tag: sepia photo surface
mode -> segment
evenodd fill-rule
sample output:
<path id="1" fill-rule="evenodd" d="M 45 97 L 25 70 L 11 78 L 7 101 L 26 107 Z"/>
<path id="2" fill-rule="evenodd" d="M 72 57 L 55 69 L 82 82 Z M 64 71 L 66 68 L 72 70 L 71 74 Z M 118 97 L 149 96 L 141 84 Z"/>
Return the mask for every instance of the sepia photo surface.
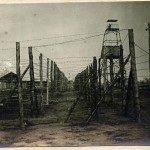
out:
<path id="1" fill-rule="evenodd" d="M 0 147 L 76 147 L 99 146 L 150 146 L 150 42 L 150 2 L 78 2 L 62 3 L 28 3 L 6 4 L 0 4 L 0 90 Z"/>

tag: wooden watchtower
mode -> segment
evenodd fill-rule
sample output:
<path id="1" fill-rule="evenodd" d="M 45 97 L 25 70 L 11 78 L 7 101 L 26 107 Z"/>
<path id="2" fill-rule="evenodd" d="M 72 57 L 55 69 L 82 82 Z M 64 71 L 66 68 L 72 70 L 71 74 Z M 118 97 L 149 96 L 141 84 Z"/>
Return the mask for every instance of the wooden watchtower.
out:
<path id="1" fill-rule="evenodd" d="M 113 81 L 114 77 L 114 75 L 119 68 L 121 68 L 122 72 L 120 79 L 120 82 L 123 83 L 124 73 L 124 68 L 122 67 L 123 61 L 123 52 L 122 43 L 121 39 L 119 26 L 118 24 L 118 20 L 110 19 L 111 20 L 107 20 L 107 26 L 104 35 L 103 39 L 102 52 L 101 56 L 103 63 L 103 71 L 102 76 L 103 74 L 103 80 L 104 90 L 106 90 L 107 86 L 108 83 Z M 113 102 L 113 90 L 112 88 L 111 95 L 111 99 Z M 118 60 L 118 64 L 116 63 Z"/>

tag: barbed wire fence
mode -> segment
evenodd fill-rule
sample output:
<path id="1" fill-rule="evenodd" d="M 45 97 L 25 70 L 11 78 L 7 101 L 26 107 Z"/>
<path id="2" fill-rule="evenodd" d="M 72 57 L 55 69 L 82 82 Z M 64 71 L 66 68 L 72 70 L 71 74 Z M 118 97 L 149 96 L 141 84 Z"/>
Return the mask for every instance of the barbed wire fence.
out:
<path id="1" fill-rule="evenodd" d="M 38 41 L 60 38 L 71 37 L 71 39 L 61 42 L 58 41 L 53 43 L 47 44 L 41 44 L 37 45 L 33 44 L 30 48 L 33 56 L 33 60 L 31 61 L 29 57 L 29 47 L 25 46 L 20 46 L 20 58 L 27 58 L 25 59 L 20 59 L 20 69 L 21 73 L 25 73 L 23 77 L 20 75 L 23 92 L 22 97 L 23 95 L 24 104 L 32 105 L 31 103 L 37 99 L 37 104 L 35 104 L 34 108 L 30 107 L 29 106 L 28 110 L 34 109 L 31 112 L 35 110 L 37 114 L 38 113 L 43 111 L 43 106 L 49 104 L 51 100 L 51 96 L 58 91 L 63 91 L 67 89 L 67 84 L 68 80 L 64 72 L 68 72 L 71 74 L 69 79 L 74 81 L 74 88 L 79 90 L 80 98 L 81 94 L 90 106 L 90 111 L 94 110 L 97 106 L 98 101 L 97 100 L 101 98 L 102 94 L 100 91 L 102 85 L 101 80 L 103 79 L 102 70 L 103 64 L 99 64 L 100 60 L 99 56 L 93 58 L 91 57 L 62 57 L 60 58 L 54 57 L 53 60 L 49 58 L 40 52 L 40 48 L 51 47 L 65 44 L 74 42 L 78 42 L 82 41 L 101 36 L 104 34 L 98 33 L 87 33 L 89 34 L 71 35 L 63 36 L 28 40 L 20 41 L 20 43 Z M 14 51 L 14 54 L 9 56 L 6 60 L 5 58 L 1 59 L 1 64 L 2 64 L 0 69 L 1 73 L 1 77 L 7 73 L 11 72 L 16 72 L 16 56 L 15 52 L 16 48 L 2 48 L 0 51 Z M 149 53 L 138 45 L 139 44 L 134 43 L 137 49 L 137 50 L 141 50 L 144 54 L 139 54 L 141 55 L 136 56 L 137 63 L 137 72 L 146 71 L 149 69 L 147 68 L 140 68 L 141 65 L 150 62 L 147 60 L 143 61 L 139 61 L 140 58 L 145 57 Z M 130 61 L 128 61 L 125 67 L 126 75 L 128 78 L 130 70 Z M 114 63 L 116 66 L 114 74 L 119 71 L 118 63 L 116 60 Z M 141 74 L 137 76 L 140 78 L 149 77 L 149 75 Z M 87 35 L 89 36 L 72 39 L 75 36 L 83 36 Z M 128 33 L 124 39 L 122 43 L 126 42 Z M 111 85 L 110 81 L 111 80 L 107 79 L 108 85 Z M 128 57 L 127 53 L 124 57 L 125 61 Z M 6 84 L 2 86 L 13 86 L 13 84 L 11 85 Z M 32 75 L 34 76 L 34 80 L 30 80 Z M 61 67 L 57 67 L 62 65 L 60 64 L 65 64 Z M 6 69 L 3 64 L 7 65 Z M 32 62 L 33 67 L 30 66 Z M 10 42 L 15 42 L 13 41 L 7 41 Z M 109 64 L 107 67 L 110 68 Z M 98 118 L 97 114 L 95 117 Z M 72 64 L 69 66 L 67 65 Z"/>

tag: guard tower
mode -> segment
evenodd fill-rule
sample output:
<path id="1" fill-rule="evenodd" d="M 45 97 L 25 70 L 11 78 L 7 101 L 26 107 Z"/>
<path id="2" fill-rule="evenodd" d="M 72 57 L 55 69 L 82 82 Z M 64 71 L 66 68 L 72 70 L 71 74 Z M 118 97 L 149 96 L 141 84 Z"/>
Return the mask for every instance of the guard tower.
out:
<path id="1" fill-rule="evenodd" d="M 113 57 L 113 59 L 119 59 L 120 57 L 120 50 L 121 40 L 119 26 L 117 23 L 117 20 L 108 20 L 107 22 L 107 26 L 105 31 L 103 43 L 102 52 L 102 57 L 106 57 L 106 59 L 111 59 L 109 58 Z"/>
<path id="2" fill-rule="evenodd" d="M 102 71 L 103 79 L 104 89 L 105 91 L 108 83 L 109 85 L 109 82 L 112 82 L 114 78 L 114 75 L 116 72 L 121 66 L 123 59 L 123 51 L 121 39 L 119 27 L 118 22 L 118 20 L 110 19 L 111 20 L 107 20 L 107 24 L 103 39 L 102 52 L 101 56 L 102 60 L 103 72 Z M 113 102 L 113 88 L 111 92 L 111 98 Z"/>

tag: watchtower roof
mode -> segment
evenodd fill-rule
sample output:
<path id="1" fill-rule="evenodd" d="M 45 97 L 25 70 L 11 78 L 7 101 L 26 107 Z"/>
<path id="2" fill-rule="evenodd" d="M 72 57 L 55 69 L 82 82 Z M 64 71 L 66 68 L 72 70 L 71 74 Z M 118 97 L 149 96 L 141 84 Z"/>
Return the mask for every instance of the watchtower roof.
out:
<path id="1" fill-rule="evenodd" d="M 111 19 L 107 20 L 107 22 L 117 22 L 119 20 L 114 19 Z"/>

